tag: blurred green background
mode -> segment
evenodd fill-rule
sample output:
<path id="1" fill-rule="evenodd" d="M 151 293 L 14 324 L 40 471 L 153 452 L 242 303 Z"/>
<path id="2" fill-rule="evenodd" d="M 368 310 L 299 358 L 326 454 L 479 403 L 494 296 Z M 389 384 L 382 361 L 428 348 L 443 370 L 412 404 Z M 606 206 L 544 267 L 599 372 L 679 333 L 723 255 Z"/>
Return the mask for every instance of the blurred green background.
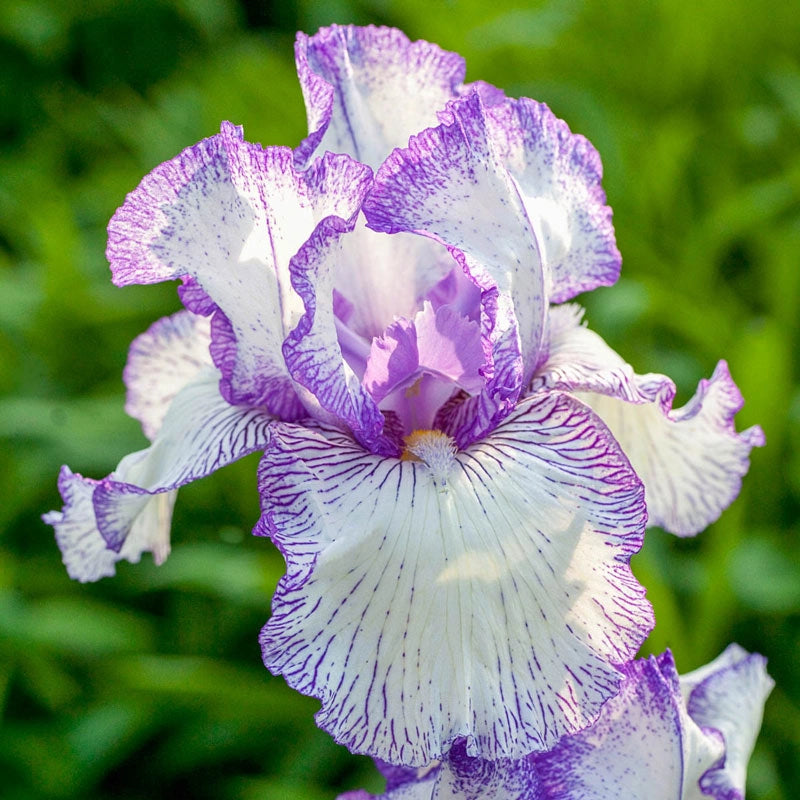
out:
<path id="1" fill-rule="evenodd" d="M 68 580 L 42 512 L 60 506 L 55 477 L 62 462 L 95 478 L 107 474 L 123 454 L 146 446 L 138 426 L 123 414 L 122 370 L 131 338 L 179 305 L 173 286 L 112 288 L 104 256 L 105 227 L 113 211 L 147 171 L 230 120 L 244 125 L 248 140 L 295 146 L 306 128 L 292 57 L 293 33 L 333 22 L 386 23 L 464 54 L 469 77 L 546 102 L 601 150 L 624 266 L 620 284 L 585 298 L 590 323 L 639 370 L 672 374 L 683 402 L 723 356 L 748 401 L 736 422 L 764 425 L 769 445 L 756 453 L 740 499 L 703 536 L 683 542 L 654 529 L 633 565 L 654 603 L 658 622 L 648 649 L 672 648 L 682 672 L 706 662 L 732 640 L 767 655 L 776 684 L 750 770 L 749 799 L 792 800 L 800 783 L 800 563 L 797 538 L 800 495 L 800 398 L 797 354 L 800 298 L 800 16 L 794 3 L 735 0 L 586 2 L 561 0 L 520 7 L 504 0 L 457 2 L 366 0 L 141 0 L 137 2 L 5 0 L 0 18 L 0 742 L 0 797 L 21 800 L 53 798 L 323 800 L 354 786 L 382 789 L 369 760 L 351 756 L 313 726 L 314 701 L 298 696 L 261 667 L 257 637 L 283 564 L 269 543 L 248 535 L 258 513 L 254 456 L 181 491 L 175 513 L 173 554 L 163 567 L 122 565 L 117 578 L 84 587 Z"/>

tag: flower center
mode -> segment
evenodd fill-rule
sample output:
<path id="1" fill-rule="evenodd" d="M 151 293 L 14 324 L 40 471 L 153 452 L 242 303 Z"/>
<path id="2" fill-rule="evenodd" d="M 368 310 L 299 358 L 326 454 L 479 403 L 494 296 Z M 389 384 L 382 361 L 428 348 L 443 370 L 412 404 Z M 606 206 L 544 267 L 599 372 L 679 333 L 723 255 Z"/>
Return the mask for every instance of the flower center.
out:
<path id="1" fill-rule="evenodd" d="M 457 448 L 453 438 L 439 430 L 427 429 L 418 429 L 404 437 L 404 447 L 401 457 L 402 461 L 417 461 L 425 463 L 430 470 L 434 479 L 437 483 L 446 484 L 446 478 L 455 459 Z"/>

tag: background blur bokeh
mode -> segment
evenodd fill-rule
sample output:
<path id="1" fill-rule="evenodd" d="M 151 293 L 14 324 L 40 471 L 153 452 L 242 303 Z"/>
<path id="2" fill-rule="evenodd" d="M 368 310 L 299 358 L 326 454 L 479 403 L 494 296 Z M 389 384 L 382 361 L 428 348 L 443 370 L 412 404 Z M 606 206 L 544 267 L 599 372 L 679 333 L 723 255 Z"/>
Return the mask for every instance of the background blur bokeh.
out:
<path id="1" fill-rule="evenodd" d="M 149 169 L 232 120 L 255 142 L 295 145 L 306 131 L 292 55 L 293 33 L 337 21 L 394 25 L 466 56 L 469 79 L 486 79 L 513 94 L 541 99 L 600 149 L 624 263 L 622 281 L 585 299 L 590 323 L 640 371 L 663 371 L 676 378 L 682 402 L 725 356 L 748 402 L 737 424 L 763 424 L 769 446 L 756 452 L 740 499 L 701 537 L 683 542 L 654 529 L 633 564 L 655 607 L 658 623 L 648 648 L 672 647 L 682 672 L 706 662 L 732 640 L 767 655 L 776 684 L 750 770 L 750 800 L 793 800 L 800 785 L 800 545 L 800 399 L 797 350 L 800 331 L 800 16 L 794 3 L 740 0 L 556 1 L 517 6 L 505 0 L 454 2 L 427 0 L 295 0 L 83 0 L 4 0 L 0 20 L 0 659 L 0 798 L 27 800 L 51 798 L 329 800 L 348 787 L 382 788 L 369 760 L 351 756 L 313 726 L 316 702 L 297 695 L 262 668 L 257 641 L 283 561 L 267 542 L 248 535 L 258 513 L 254 456 L 181 491 L 175 513 L 173 554 L 164 566 L 122 564 L 117 578 L 84 587 L 68 580 L 42 512 L 60 506 L 55 477 L 62 462 L 89 476 L 105 476 L 123 454 L 146 446 L 138 425 L 124 415 L 121 375 L 129 342 L 155 319 L 180 307 L 172 285 L 113 289 L 104 256 L 105 225 L 115 209 Z"/>

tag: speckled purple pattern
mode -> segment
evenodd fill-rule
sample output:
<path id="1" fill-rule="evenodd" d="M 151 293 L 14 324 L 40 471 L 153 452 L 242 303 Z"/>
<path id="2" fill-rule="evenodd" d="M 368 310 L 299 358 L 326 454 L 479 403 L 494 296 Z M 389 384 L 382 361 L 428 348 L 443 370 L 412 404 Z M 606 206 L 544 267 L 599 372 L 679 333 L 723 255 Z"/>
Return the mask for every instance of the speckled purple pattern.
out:
<path id="1" fill-rule="evenodd" d="M 137 562 L 142 552 L 151 551 L 160 563 L 169 552 L 169 528 L 174 490 L 252 452 L 264 449 L 269 439 L 269 427 L 272 417 L 259 408 L 229 405 L 218 392 L 219 373 L 212 367 L 207 367 L 176 394 L 149 448 L 126 456 L 111 475 L 99 481 L 84 478 L 63 467 L 59 483 L 64 509 L 46 515 L 45 521 L 53 525 L 70 576 L 87 582 L 114 573 L 114 564 L 121 558 Z"/>
<path id="2" fill-rule="evenodd" d="M 465 73 L 465 65 L 462 57 L 425 41 L 412 42 L 398 29 L 371 26 L 363 27 L 335 25 L 322 29 L 311 38 L 299 32 L 295 47 L 297 70 L 306 105 L 309 135 L 294 152 L 298 165 L 307 165 L 313 156 L 328 151 L 346 153 L 376 169 L 393 148 L 407 145 L 409 135 L 439 123 L 436 114 L 459 92 Z"/>
<path id="3" fill-rule="evenodd" d="M 127 198 L 110 222 L 107 253 L 115 282 L 119 285 L 191 278 L 194 311 L 211 308 L 206 297 L 214 303 L 211 355 L 222 373 L 221 392 L 228 402 L 259 405 L 280 418 L 299 419 L 308 413 L 296 395 L 281 353 L 282 342 L 302 316 L 303 300 L 293 287 L 290 274 L 292 259 L 307 261 L 315 257 L 309 250 L 330 248 L 342 232 L 352 228 L 371 175 L 369 169 L 345 156 L 327 155 L 302 174 L 294 170 L 289 148 L 265 148 L 242 141 L 242 130 L 225 123 L 219 135 L 205 140 L 154 169 Z"/>
<path id="4" fill-rule="evenodd" d="M 774 685 L 766 670 L 766 659 L 758 654 L 750 654 L 733 643 L 712 663 L 681 678 L 681 687 L 688 696 L 687 705 L 688 713 L 699 726 L 719 730 L 725 741 L 725 757 L 701 776 L 700 785 L 704 793 L 720 800 L 744 800 L 746 769 L 761 723 L 764 704 Z"/>
<path id="5" fill-rule="evenodd" d="M 123 377 L 127 389 L 125 409 L 128 414 L 142 424 L 143 432 L 152 442 L 161 426 L 170 404 L 181 388 L 192 380 L 202 368 L 212 365 L 209 353 L 210 335 L 208 320 L 203 317 L 184 311 L 155 322 L 147 331 L 136 338 L 131 345 Z"/>
<path id="6" fill-rule="evenodd" d="M 109 223 L 107 254 L 117 286 L 174 280 L 186 310 L 159 321 L 133 342 L 125 372 L 128 414 L 140 421 L 151 446 L 124 458 L 110 476 L 94 481 L 63 467 L 58 484 L 65 506 L 47 514 L 70 576 L 85 582 L 113 574 L 118 560 L 136 561 L 148 550 L 158 564 L 169 554 L 171 514 L 177 488 L 253 451 L 265 450 L 258 476 L 263 511 L 254 533 L 271 538 L 287 562 L 260 638 L 265 665 L 297 689 L 322 701 L 316 722 L 343 745 L 382 760 L 390 800 L 699 800 L 700 788 L 720 800 L 743 800 L 744 772 L 769 686 L 762 659 L 734 650 L 679 683 L 670 656 L 630 662 L 653 625 L 652 610 L 628 564 L 641 545 L 647 519 L 680 535 L 691 535 L 716 518 L 738 493 L 751 448 L 764 442 L 760 428 L 734 429 L 741 396 L 723 361 L 684 408 L 674 409 L 675 386 L 665 375 L 639 375 L 581 322 L 580 308 L 555 305 L 618 278 L 620 259 L 596 150 L 540 102 L 511 98 L 485 82 L 466 84 L 463 58 L 389 28 L 332 25 L 311 37 L 299 33 L 294 50 L 310 131 L 296 149 L 252 145 L 232 123 L 152 170 L 130 194 Z"/>

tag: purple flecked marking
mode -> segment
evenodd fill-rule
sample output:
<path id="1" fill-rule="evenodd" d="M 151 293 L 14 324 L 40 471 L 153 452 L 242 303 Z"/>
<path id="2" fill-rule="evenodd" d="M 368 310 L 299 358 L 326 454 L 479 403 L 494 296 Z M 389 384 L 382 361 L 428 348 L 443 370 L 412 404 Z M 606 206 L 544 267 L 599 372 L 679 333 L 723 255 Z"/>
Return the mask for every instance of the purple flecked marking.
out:
<path id="1" fill-rule="evenodd" d="M 156 168 L 126 200 L 109 225 L 108 255 L 115 282 L 121 285 L 175 279 L 184 280 L 182 295 L 195 311 L 213 312 L 211 355 L 223 374 L 219 390 L 230 403 L 262 405 L 271 413 L 286 419 L 299 419 L 308 413 L 296 395 L 281 352 L 281 344 L 302 313 L 303 303 L 291 284 L 290 261 L 322 226 L 328 234 L 351 229 L 371 174 L 368 168 L 344 156 L 327 155 L 303 173 L 294 170 L 289 148 L 265 148 L 242 141 L 242 130 L 225 123 L 218 135 L 205 140 Z"/>
<path id="2" fill-rule="evenodd" d="M 123 377 L 127 389 L 125 408 L 126 412 L 141 423 L 146 436 L 152 441 L 160 428 L 170 404 L 179 390 L 196 376 L 200 370 L 212 364 L 209 353 L 210 334 L 207 320 L 189 312 L 183 311 L 155 322 L 147 331 L 136 338 L 131 345 Z"/>
<path id="3" fill-rule="evenodd" d="M 394 147 L 405 145 L 410 135 L 437 123 L 436 113 L 459 92 L 465 73 L 464 58 L 424 41 L 410 42 L 402 32 L 396 29 L 371 26 L 363 27 L 335 25 L 321 30 L 311 38 L 299 32 L 295 47 L 296 64 L 307 111 L 309 134 L 296 150 L 296 164 L 306 166 L 314 156 L 327 150 L 348 154 L 376 169 Z"/>
<path id="4" fill-rule="evenodd" d="M 229 406 L 217 392 L 218 372 L 208 367 L 197 379 L 178 392 L 151 447 L 125 457 L 113 473 L 100 481 L 85 479 L 64 467 L 59 485 L 65 505 L 61 512 L 51 512 L 45 520 L 56 528 L 56 537 L 71 574 L 82 580 L 92 580 L 113 573 L 113 563 L 122 556 L 136 561 L 143 551 L 157 545 L 146 530 L 142 532 L 141 547 L 130 555 L 126 545 L 131 531 L 144 514 L 154 512 L 153 497 L 170 492 L 250 453 L 264 448 L 269 438 L 269 426 L 273 419 L 261 409 Z M 152 537 L 167 539 L 163 546 L 168 547 L 168 518 L 160 521 L 152 520 Z"/>

